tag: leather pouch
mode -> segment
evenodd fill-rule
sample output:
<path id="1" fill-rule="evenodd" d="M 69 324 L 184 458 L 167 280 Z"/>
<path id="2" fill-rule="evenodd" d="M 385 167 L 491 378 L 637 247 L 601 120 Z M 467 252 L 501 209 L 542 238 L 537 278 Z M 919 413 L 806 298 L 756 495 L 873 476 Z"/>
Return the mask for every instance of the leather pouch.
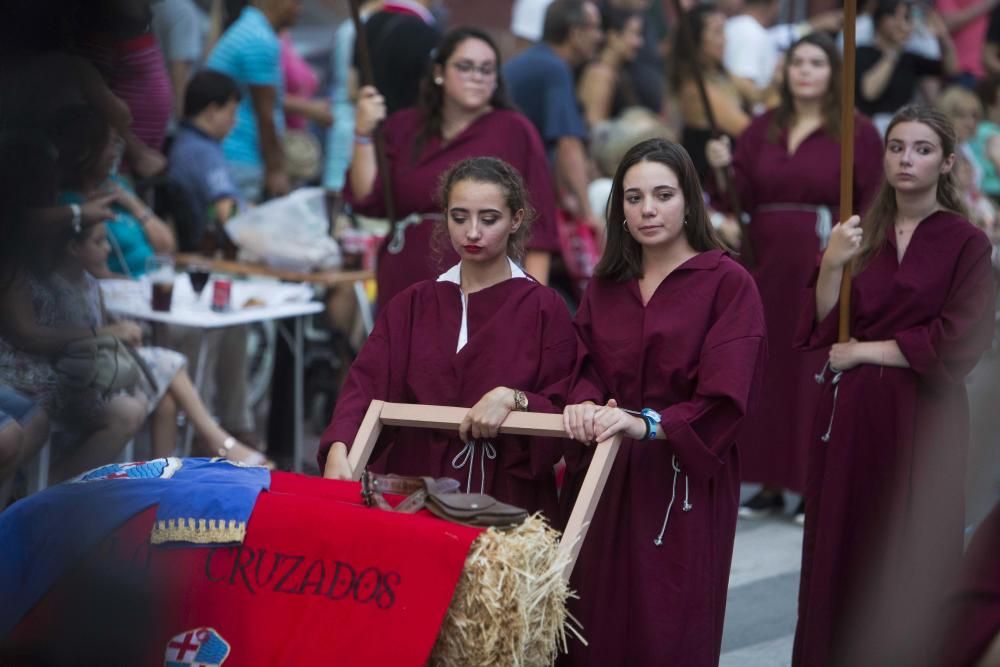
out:
<path id="1" fill-rule="evenodd" d="M 362 496 L 367 506 L 395 512 L 410 513 L 425 509 L 442 519 L 471 526 L 504 528 L 519 525 L 529 516 L 526 510 L 497 500 L 490 495 L 458 493 L 459 482 L 449 478 L 434 479 L 429 477 L 404 477 L 392 475 L 377 475 L 367 470 L 362 477 Z M 384 498 L 382 493 L 392 493 L 408 496 L 394 509 Z"/>

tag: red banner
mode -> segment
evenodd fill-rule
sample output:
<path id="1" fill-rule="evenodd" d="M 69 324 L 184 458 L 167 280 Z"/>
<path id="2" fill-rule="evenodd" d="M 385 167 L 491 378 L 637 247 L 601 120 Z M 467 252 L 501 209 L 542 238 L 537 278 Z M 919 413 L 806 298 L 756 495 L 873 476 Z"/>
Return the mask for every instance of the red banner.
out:
<path id="1" fill-rule="evenodd" d="M 145 665 L 326 665 L 423 665 L 428 659 L 471 544 L 481 530 L 448 523 L 425 514 L 400 515 L 362 507 L 358 483 L 336 482 L 286 473 L 273 473 L 270 492 L 260 494 L 243 545 L 233 547 L 162 548 L 148 545 L 155 507 L 133 518 L 97 548 L 85 566 L 115 572 L 117 580 L 146 582 L 157 616 L 142 643 Z M 59 583 L 28 616 L 14 634 L 17 641 L 57 641 L 70 635 L 58 624 L 65 623 L 68 582 Z"/>

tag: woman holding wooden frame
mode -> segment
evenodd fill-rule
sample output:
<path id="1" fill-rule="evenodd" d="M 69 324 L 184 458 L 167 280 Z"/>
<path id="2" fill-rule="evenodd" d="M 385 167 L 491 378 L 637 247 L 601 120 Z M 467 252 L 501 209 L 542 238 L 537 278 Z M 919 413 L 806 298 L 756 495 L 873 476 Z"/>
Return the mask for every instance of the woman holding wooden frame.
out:
<path id="1" fill-rule="evenodd" d="M 436 246 L 439 254 L 445 245 L 460 257 L 460 262 L 435 280 L 423 280 L 400 293 L 383 308 L 375 327 L 349 372 L 330 425 L 320 440 L 319 465 L 327 478 L 351 479 L 347 456 L 371 400 L 471 407 L 456 439 L 455 434 L 428 430 L 385 431 L 372 457 L 375 472 L 454 478 L 461 482 L 463 491 L 484 492 L 531 511 L 541 510 L 554 520 L 557 515 L 554 467 L 563 454 L 563 442 L 498 434 L 499 426 L 511 411 L 558 412 L 564 404 L 562 395 L 576 358 L 577 341 L 566 306 L 558 294 L 525 274 L 515 262 L 521 258 L 533 214 L 522 178 L 512 166 L 495 158 L 480 157 L 461 161 L 444 175 L 440 192 L 447 220 L 438 223 Z"/>
<path id="2" fill-rule="evenodd" d="M 714 665 L 719 661 L 725 603 L 739 498 L 738 431 L 759 385 L 764 358 L 765 336 L 762 307 L 753 279 L 724 249 L 707 218 L 697 174 L 688 154 L 679 145 L 655 138 L 632 147 L 618 167 L 608 205 L 608 244 L 575 318 L 577 330 L 587 351 L 579 361 L 564 419 L 567 432 L 584 443 L 600 441 L 619 433 L 625 435 L 570 581 L 580 598 L 570 611 L 581 622 L 588 646 L 572 642 L 566 665 Z M 593 449 L 581 450 L 569 460 L 564 502 L 571 507 Z"/>

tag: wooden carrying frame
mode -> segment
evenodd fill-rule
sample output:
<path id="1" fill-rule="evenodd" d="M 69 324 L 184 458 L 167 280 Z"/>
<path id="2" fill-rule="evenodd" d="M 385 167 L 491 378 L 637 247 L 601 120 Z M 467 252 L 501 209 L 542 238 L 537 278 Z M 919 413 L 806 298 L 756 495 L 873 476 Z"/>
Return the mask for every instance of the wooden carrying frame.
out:
<path id="1" fill-rule="evenodd" d="M 358 482 L 367 464 L 383 426 L 396 426 L 453 430 L 457 431 L 468 410 L 464 408 L 394 403 L 373 400 L 360 427 L 348 457 L 352 479 Z M 596 445 L 594 455 L 559 545 L 560 554 L 568 554 L 569 560 L 561 575 L 568 582 L 590 523 L 614 462 L 622 438 L 620 434 Z M 541 437 L 568 437 L 563 427 L 562 416 L 558 414 L 511 412 L 500 427 L 500 433 Z"/>

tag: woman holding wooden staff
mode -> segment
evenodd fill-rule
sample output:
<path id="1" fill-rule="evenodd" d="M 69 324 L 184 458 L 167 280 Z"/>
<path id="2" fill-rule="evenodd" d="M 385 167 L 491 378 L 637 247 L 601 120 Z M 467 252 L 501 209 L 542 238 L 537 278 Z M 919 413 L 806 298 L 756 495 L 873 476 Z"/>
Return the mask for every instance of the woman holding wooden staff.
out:
<path id="1" fill-rule="evenodd" d="M 576 327 L 587 352 L 581 355 L 564 417 L 567 433 L 587 444 L 621 433 L 625 435 L 570 582 L 580 598 L 570 611 L 581 622 L 587 647 L 573 641 L 565 664 L 602 666 L 627 665 L 716 665 L 719 660 L 725 604 L 739 498 L 739 457 L 736 446 L 740 425 L 758 389 L 764 360 L 765 336 L 762 306 L 751 276 L 729 256 L 709 223 L 696 170 L 683 147 L 655 138 L 630 148 L 615 174 L 608 209 L 607 247 L 577 313 Z M 589 456 L 570 456 L 565 492 L 567 507 L 573 503 Z"/>
<path id="2" fill-rule="evenodd" d="M 478 155 L 492 155 L 509 163 L 523 175 L 539 217 L 528 250 L 525 269 L 543 281 L 547 279 L 548 253 L 559 251 L 555 228 L 555 204 L 548 162 L 540 139 L 532 123 L 509 106 L 503 84 L 499 51 L 489 36 L 474 28 L 459 28 L 447 33 L 436 50 L 421 86 L 420 106 L 397 112 L 385 120 L 382 130 L 385 138 L 393 208 L 397 219 L 379 252 L 377 272 L 379 307 L 411 284 L 434 276 L 459 259 L 447 249 L 442 262 L 434 263 L 429 252 L 429 239 L 440 209 L 434 198 L 439 177 L 458 160 Z M 386 113 L 384 100 L 373 86 L 362 87 L 356 113 L 354 150 L 348 177 L 347 197 L 358 213 L 381 217 L 389 213 L 383 193 L 372 134 Z"/>
<path id="3" fill-rule="evenodd" d="M 471 407 L 457 439 L 453 433 L 424 430 L 386 431 L 371 458 L 375 472 L 456 478 L 464 491 L 483 492 L 531 511 L 542 510 L 552 519 L 557 516 L 554 466 L 563 455 L 564 443 L 497 434 L 499 426 L 513 409 L 555 413 L 563 406 L 562 394 L 576 358 L 577 341 L 566 306 L 558 294 L 526 275 L 516 264 L 521 257 L 533 214 L 522 179 L 511 166 L 492 157 L 465 159 L 445 174 L 440 191 L 447 220 L 439 223 L 439 243 L 446 243 L 461 261 L 435 280 L 423 280 L 400 293 L 383 308 L 375 327 L 350 370 L 330 424 L 322 437 L 318 458 L 325 478 L 350 479 L 347 454 L 371 400 Z"/>
<path id="4" fill-rule="evenodd" d="M 989 239 L 968 221 L 953 179 L 955 132 L 942 113 L 925 107 L 905 107 L 889 124 L 883 162 L 886 180 L 862 223 L 856 215 L 834 227 L 817 276 L 806 292 L 795 341 L 809 349 L 829 348 L 829 370 L 816 379 L 826 381 L 815 418 L 809 457 L 803 563 L 794 658 L 795 665 L 856 664 L 923 664 L 927 656 L 902 654 L 926 629 L 918 622 L 899 623 L 902 617 L 924 621 L 919 614 L 937 609 L 949 577 L 957 571 L 963 543 L 965 450 L 969 431 L 968 405 L 964 379 L 990 344 L 993 327 L 993 292 Z M 837 343 L 839 290 L 844 271 L 852 271 L 850 341 Z M 862 660 L 876 646 L 890 662 Z"/>
<path id="5" fill-rule="evenodd" d="M 819 389 L 812 377 L 823 362 L 822 351 L 804 352 L 793 348 L 793 333 L 798 320 L 799 290 L 808 283 L 838 215 L 841 95 L 836 78 L 842 64 L 834 42 L 822 33 L 811 33 L 794 44 L 786 54 L 778 107 L 757 117 L 738 139 L 735 155 L 731 154 L 728 139 L 709 140 L 706 151 L 708 161 L 715 171 L 734 167 L 734 179 L 715 178 L 717 193 L 726 194 L 727 181 L 734 183 L 752 223 L 744 227 L 756 261 L 751 271 L 763 300 L 768 336 L 768 357 L 759 405 L 742 438 L 742 481 L 764 484 L 763 489 L 741 506 L 739 515 L 753 519 L 784 510 L 783 490 L 803 494 L 806 476 L 807 443 Z M 851 210 L 862 210 L 873 198 L 881 181 L 881 138 L 872 123 L 855 114 L 854 205 Z M 803 517 L 802 504 L 795 511 L 796 520 Z M 719 204 L 726 206 L 729 198 L 722 196 Z"/>

